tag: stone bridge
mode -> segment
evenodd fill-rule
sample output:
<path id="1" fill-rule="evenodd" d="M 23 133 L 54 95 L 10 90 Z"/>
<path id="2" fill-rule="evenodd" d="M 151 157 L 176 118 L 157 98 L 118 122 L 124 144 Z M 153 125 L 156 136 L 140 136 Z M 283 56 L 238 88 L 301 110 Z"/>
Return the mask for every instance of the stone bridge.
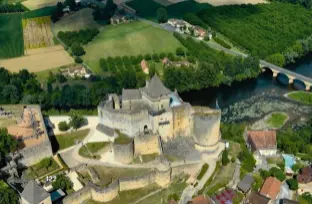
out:
<path id="1" fill-rule="evenodd" d="M 297 73 L 278 66 L 274 65 L 263 60 L 260 60 L 260 66 L 263 70 L 268 69 L 270 69 L 273 73 L 273 77 L 277 77 L 280 73 L 284 74 L 288 77 L 289 81 L 289 85 L 293 83 L 295 79 L 298 80 L 302 81 L 304 83 L 306 87 L 306 91 L 309 91 L 312 87 L 312 78 L 307 77 L 303 75 Z"/>

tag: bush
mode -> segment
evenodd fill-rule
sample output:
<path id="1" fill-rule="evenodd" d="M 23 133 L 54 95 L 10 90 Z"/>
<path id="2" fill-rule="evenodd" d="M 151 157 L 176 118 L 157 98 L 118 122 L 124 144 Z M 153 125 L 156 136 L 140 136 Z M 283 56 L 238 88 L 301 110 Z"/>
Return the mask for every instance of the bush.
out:
<path id="1" fill-rule="evenodd" d="M 159 57 L 155 52 L 152 56 L 152 58 L 155 62 L 159 62 Z"/>
<path id="2" fill-rule="evenodd" d="M 206 172 L 208 168 L 209 167 L 207 163 L 205 163 L 202 167 L 200 172 L 197 176 L 197 180 L 199 180 L 203 177 Z"/>
<path id="3" fill-rule="evenodd" d="M 150 54 L 146 54 L 144 57 L 145 60 L 151 60 L 152 58 Z"/>
<path id="4" fill-rule="evenodd" d="M 236 157 L 232 157 L 231 160 L 232 163 L 235 163 L 236 161 Z"/>
<path id="5" fill-rule="evenodd" d="M 81 56 L 85 54 L 85 52 L 83 48 L 80 44 L 76 43 L 74 43 L 73 45 L 72 43 L 71 49 L 72 53 L 76 56 Z"/>
<path id="6" fill-rule="evenodd" d="M 298 181 L 295 179 L 294 178 L 286 180 L 286 182 L 288 185 L 290 190 L 298 190 Z"/>
<path id="7" fill-rule="evenodd" d="M 222 165 L 225 166 L 230 162 L 229 158 L 228 157 L 228 151 L 229 150 L 225 149 L 222 154 Z"/>
<path id="8" fill-rule="evenodd" d="M 41 166 L 46 169 L 47 169 L 52 165 L 53 161 L 51 158 L 46 158 L 42 160 L 41 160 L 39 164 L 41 165 L 39 166 Z"/>
<path id="9" fill-rule="evenodd" d="M 79 57 L 75 57 L 75 63 L 78 63 L 80 64 L 84 61 Z"/>
<path id="10" fill-rule="evenodd" d="M 282 182 L 286 179 L 286 177 L 284 173 L 283 174 L 282 170 L 276 167 L 272 167 L 269 172 L 270 172 L 270 175 L 276 178 Z"/>
<path id="11" fill-rule="evenodd" d="M 176 50 L 176 55 L 179 56 L 184 56 L 185 54 L 185 52 L 183 48 L 182 47 L 178 47 Z"/>
<path id="12" fill-rule="evenodd" d="M 81 116 L 78 112 L 74 111 L 71 111 L 70 114 L 70 126 L 71 126 L 75 129 L 77 129 L 81 127 L 84 123 L 84 119 L 83 116 Z"/>
<path id="13" fill-rule="evenodd" d="M 67 190 L 71 189 L 73 185 L 72 183 L 65 175 L 61 174 L 62 175 L 57 175 L 56 179 L 52 184 L 54 190 L 61 189 L 66 191 Z"/>
<path id="14" fill-rule="evenodd" d="M 210 40 L 209 36 L 205 36 L 204 39 L 204 41 L 209 41 Z"/>
<path id="15" fill-rule="evenodd" d="M 59 130 L 62 131 L 66 131 L 70 128 L 69 123 L 68 125 L 66 121 L 63 121 L 59 123 L 58 126 Z"/>
<path id="16" fill-rule="evenodd" d="M 215 37 L 214 40 L 216 42 L 219 44 L 223 47 L 228 48 L 226 49 L 231 49 L 231 46 L 227 43 L 221 39 L 217 37 Z"/>

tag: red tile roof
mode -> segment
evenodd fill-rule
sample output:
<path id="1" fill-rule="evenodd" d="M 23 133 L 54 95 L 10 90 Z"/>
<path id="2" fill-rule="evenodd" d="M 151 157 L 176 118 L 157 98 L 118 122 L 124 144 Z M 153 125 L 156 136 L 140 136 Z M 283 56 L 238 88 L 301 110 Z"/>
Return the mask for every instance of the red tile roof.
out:
<path id="1" fill-rule="evenodd" d="M 274 177 L 268 177 L 265 181 L 260 191 L 260 195 L 261 194 L 270 198 L 274 200 L 275 200 L 280 191 L 281 185 L 282 184 L 279 180 Z"/>
<path id="2" fill-rule="evenodd" d="M 192 204 L 211 204 L 211 202 L 209 198 L 203 195 L 199 195 L 201 196 L 198 196 L 194 198 L 193 197 Z"/>
<path id="3" fill-rule="evenodd" d="M 276 138 L 276 131 L 266 130 L 268 131 L 249 131 L 247 132 L 248 136 L 248 141 L 250 144 L 252 148 L 252 151 L 255 151 L 261 149 L 269 149 L 276 148 L 276 143 L 277 145 Z"/>
<path id="4" fill-rule="evenodd" d="M 147 62 L 144 60 L 142 60 L 140 64 L 143 71 L 143 72 L 147 74 L 149 70 Z"/>
<path id="5" fill-rule="evenodd" d="M 297 177 L 298 182 L 301 183 L 308 183 L 312 182 L 312 168 L 310 167 L 307 167 L 303 168 L 300 172 L 300 173 Z"/>

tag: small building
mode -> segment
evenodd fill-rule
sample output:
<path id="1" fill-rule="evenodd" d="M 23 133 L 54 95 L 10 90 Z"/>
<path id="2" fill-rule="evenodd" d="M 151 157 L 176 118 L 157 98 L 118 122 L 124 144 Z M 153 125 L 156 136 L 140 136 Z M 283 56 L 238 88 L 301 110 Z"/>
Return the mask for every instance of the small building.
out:
<path id="1" fill-rule="evenodd" d="M 207 31 L 204 29 L 198 26 L 194 26 L 194 35 L 201 39 L 202 39 L 207 35 Z"/>
<path id="2" fill-rule="evenodd" d="M 261 194 L 273 200 L 275 200 L 277 197 L 280 191 L 281 185 L 282 184 L 281 181 L 280 181 L 274 177 L 268 177 L 265 181 L 260 191 L 260 195 Z"/>
<path id="3" fill-rule="evenodd" d="M 266 130 L 257 130 L 255 131 L 251 130 L 253 131 L 247 131 L 247 145 L 252 152 L 254 153 L 258 153 L 262 156 L 269 156 L 276 155 L 277 151 L 276 131 Z"/>
<path id="4" fill-rule="evenodd" d="M 64 75 L 64 76 L 73 78 L 78 77 L 82 77 L 89 78 L 91 76 L 89 72 L 88 73 L 87 69 L 82 66 L 78 65 L 80 66 L 71 67 L 69 68 L 65 68 L 60 70 L 62 75 Z"/>
<path id="5" fill-rule="evenodd" d="M 212 204 L 212 202 L 210 198 L 208 196 L 204 195 L 199 195 L 201 196 L 198 196 L 192 199 L 191 204 Z"/>
<path id="6" fill-rule="evenodd" d="M 297 177 L 298 184 L 299 183 L 301 183 L 306 184 L 312 182 L 312 168 L 310 167 L 306 167 L 302 169 L 301 169 Z"/>
<path id="7" fill-rule="evenodd" d="M 236 195 L 235 191 L 231 189 L 224 189 L 224 190 L 217 194 L 213 196 L 212 195 L 212 200 L 213 200 L 215 204 L 221 204 L 228 203 L 232 203 L 233 199 Z"/>
<path id="8" fill-rule="evenodd" d="M 24 204 L 52 204 L 51 198 L 49 193 L 47 192 L 34 181 L 30 181 L 25 187 L 21 195 L 21 203 Z"/>
<path id="9" fill-rule="evenodd" d="M 112 25 L 116 25 L 118 24 L 125 23 L 129 22 L 128 18 L 126 16 L 120 15 L 113 15 L 115 16 L 111 17 L 110 21 Z"/>
<path id="10" fill-rule="evenodd" d="M 162 64 L 165 66 L 181 67 L 182 66 L 188 67 L 192 64 L 191 63 L 185 60 L 183 61 L 171 61 L 166 57 L 162 60 Z"/>
<path id="11" fill-rule="evenodd" d="M 237 188 L 241 191 L 246 194 L 247 193 L 248 193 L 251 188 L 253 181 L 254 183 L 254 179 L 253 177 L 249 175 L 245 175 L 243 179 L 238 183 Z"/>
<path id="12" fill-rule="evenodd" d="M 267 198 L 266 196 L 259 194 L 261 193 L 255 192 L 251 192 L 246 199 L 246 204 L 266 204 L 270 203 L 270 198 Z"/>
<path id="13" fill-rule="evenodd" d="M 286 199 L 281 199 L 280 202 L 280 204 L 299 204 L 299 202 L 297 201 Z"/>
<path id="14" fill-rule="evenodd" d="M 146 74 L 150 73 L 149 72 L 149 70 L 148 66 L 147 61 L 143 59 L 140 64 L 142 71 Z"/>

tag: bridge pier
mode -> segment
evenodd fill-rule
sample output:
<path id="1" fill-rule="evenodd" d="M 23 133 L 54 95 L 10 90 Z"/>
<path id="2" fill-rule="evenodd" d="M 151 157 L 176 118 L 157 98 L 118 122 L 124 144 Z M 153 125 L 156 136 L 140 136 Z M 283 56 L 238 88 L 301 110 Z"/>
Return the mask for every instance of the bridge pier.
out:
<path id="1" fill-rule="evenodd" d="M 294 77 L 290 76 L 287 75 L 287 76 L 289 80 L 288 82 L 289 84 L 293 84 L 293 83 L 295 79 Z"/>
<path id="2" fill-rule="evenodd" d="M 306 91 L 310 91 L 312 87 L 312 84 L 305 82 L 304 83 L 306 87 L 305 91 L 306 89 Z"/>
<path id="3" fill-rule="evenodd" d="M 273 74 L 273 77 L 276 78 L 278 76 L 279 72 L 277 71 L 272 70 Z"/>

